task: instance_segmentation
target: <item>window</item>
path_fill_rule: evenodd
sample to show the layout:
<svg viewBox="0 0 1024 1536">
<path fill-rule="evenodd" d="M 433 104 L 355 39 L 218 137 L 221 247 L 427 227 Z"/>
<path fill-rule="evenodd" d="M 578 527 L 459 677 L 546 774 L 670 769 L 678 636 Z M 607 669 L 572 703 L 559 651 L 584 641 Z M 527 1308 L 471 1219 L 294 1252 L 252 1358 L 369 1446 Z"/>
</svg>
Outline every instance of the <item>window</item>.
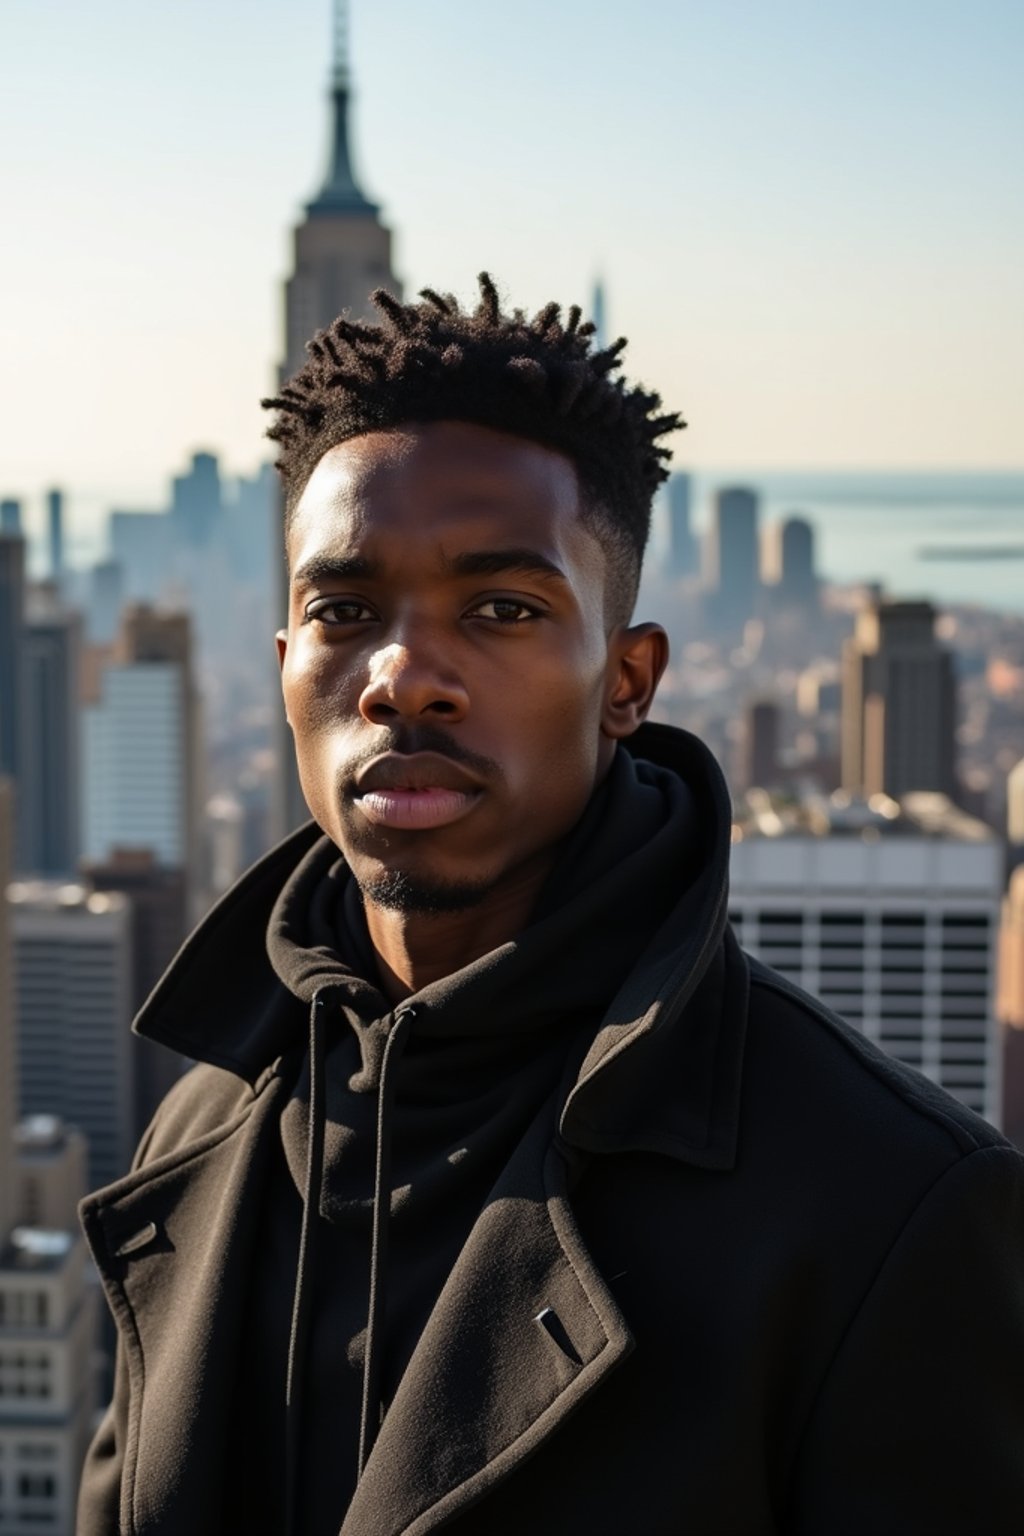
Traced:
<svg viewBox="0 0 1024 1536">
<path fill-rule="evenodd" d="M 56 1477 L 50 1473 L 19 1473 L 17 1481 L 18 1494 L 23 1498 L 53 1498 L 56 1493 Z"/>
</svg>

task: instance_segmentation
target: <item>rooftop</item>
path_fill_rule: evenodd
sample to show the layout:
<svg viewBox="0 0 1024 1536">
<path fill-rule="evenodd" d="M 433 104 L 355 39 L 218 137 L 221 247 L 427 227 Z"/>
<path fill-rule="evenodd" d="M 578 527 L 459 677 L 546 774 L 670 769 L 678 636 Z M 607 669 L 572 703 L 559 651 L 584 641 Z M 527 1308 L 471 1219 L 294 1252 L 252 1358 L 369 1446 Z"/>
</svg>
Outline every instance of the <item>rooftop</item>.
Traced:
<svg viewBox="0 0 1024 1536">
<path fill-rule="evenodd" d="M 840 790 L 828 796 L 814 793 L 797 799 L 753 788 L 737 802 L 734 812 L 733 841 L 800 836 L 855 838 L 865 842 L 896 838 L 929 838 L 978 844 L 993 843 L 995 835 L 987 825 L 959 808 L 943 793 L 920 791 L 909 793 L 897 800 L 880 793 L 863 801 Z"/>
<path fill-rule="evenodd" d="M 119 892 L 93 892 L 81 883 L 57 880 L 31 879 L 12 882 L 7 888 L 8 899 L 12 905 L 51 912 L 79 912 L 94 915 L 122 912 L 126 906 L 126 898 Z"/>
<path fill-rule="evenodd" d="M 74 1236 L 68 1231 L 29 1227 L 17 1227 L 12 1232 L 8 1241 L 0 1251 L 0 1272 L 56 1273 L 61 1269 L 74 1244 Z"/>
</svg>

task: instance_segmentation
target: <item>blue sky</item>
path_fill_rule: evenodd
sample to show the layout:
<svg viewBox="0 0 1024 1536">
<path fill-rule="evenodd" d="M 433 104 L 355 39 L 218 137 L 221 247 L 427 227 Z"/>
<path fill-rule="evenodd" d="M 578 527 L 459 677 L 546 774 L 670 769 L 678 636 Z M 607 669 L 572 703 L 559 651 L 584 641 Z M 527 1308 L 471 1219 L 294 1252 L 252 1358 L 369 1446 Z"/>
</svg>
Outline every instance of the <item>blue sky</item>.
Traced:
<svg viewBox="0 0 1024 1536">
<path fill-rule="evenodd" d="M 595 273 L 604 273 L 611 329 L 630 335 L 629 366 L 691 422 L 676 446 L 679 463 L 763 467 L 1020 467 L 1024 390 L 1024 8 L 1016 1 L 822 0 L 642 0 L 617 8 L 522 0 L 513 7 L 441 0 L 431 6 L 354 0 L 355 134 L 360 178 L 396 232 L 397 265 L 409 291 L 426 283 L 470 294 L 475 272 L 487 265 L 516 304 L 587 300 Z M 0 0 L 0 217 L 0 312 L 4 342 L 0 488 L 32 498 L 47 482 L 62 482 L 81 503 L 155 504 L 167 476 L 198 446 L 213 446 L 233 469 L 248 470 L 262 455 L 260 397 L 279 351 L 280 283 L 288 268 L 289 229 L 323 169 L 330 34 L 329 0 L 188 0 L 142 6 L 135 0 Z"/>
</svg>

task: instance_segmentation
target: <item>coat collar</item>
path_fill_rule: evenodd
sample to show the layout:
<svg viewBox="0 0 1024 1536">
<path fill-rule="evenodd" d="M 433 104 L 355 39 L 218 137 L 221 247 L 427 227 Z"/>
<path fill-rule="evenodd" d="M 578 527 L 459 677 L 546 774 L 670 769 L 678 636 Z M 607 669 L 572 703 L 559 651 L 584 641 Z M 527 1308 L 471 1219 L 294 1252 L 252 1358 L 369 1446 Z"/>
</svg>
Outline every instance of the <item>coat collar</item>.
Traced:
<svg viewBox="0 0 1024 1536">
<path fill-rule="evenodd" d="M 715 759 L 696 737 L 670 726 L 644 724 L 627 745 L 632 754 L 676 771 L 691 787 L 706 840 L 700 870 L 615 997 L 579 1065 L 565 1101 L 559 1129 L 566 1144 L 586 1153 L 649 1149 L 706 1167 L 730 1167 L 734 1161 L 740 1073 L 746 1014 L 746 965 L 727 932 L 727 893 L 731 814 L 727 791 Z M 135 1020 L 134 1030 L 192 1058 L 227 1069 L 253 1085 L 277 1057 L 306 1035 L 305 1006 L 285 989 L 267 957 L 265 938 L 270 912 L 293 868 L 323 834 L 311 821 L 269 852 L 219 901 L 187 941 Z"/>
<path fill-rule="evenodd" d="M 634 1348 L 629 1325 L 581 1238 L 568 1198 L 566 1161 L 551 1144 L 551 1114 L 541 1112 L 524 1138 L 473 1227 L 399 1385 L 343 1523 L 341 1536 L 426 1536 L 475 1503 L 556 1430 Z M 190 1530 L 202 1536 L 220 1528 L 224 1447 L 237 1354 L 245 1345 L 241 1302 L 257 1252 L 259 1214 L 283 1083 L 274 1076 L 231 1124 L 88 1197 L 81 1207 L 85 1229 L 119 1326 L 130 1383 L 121 1500 L 121 1527 L 138 1533 Z"/>
</svg>

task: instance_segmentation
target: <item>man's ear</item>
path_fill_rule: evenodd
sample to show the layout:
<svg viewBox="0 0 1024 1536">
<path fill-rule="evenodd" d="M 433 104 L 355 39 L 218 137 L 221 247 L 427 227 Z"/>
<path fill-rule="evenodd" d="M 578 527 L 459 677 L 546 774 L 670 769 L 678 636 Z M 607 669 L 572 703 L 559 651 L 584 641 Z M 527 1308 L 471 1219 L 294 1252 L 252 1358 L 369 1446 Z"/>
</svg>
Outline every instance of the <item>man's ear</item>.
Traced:
<svg viewBox="0 0 1024 1536">
<path fill-rule="evenodd" d="M 664 629 L 654 622 L 629 627 L 623 626 L 613 633 L 609 645 L 608 688 L 601 724 L 602 733 L 615 741 L 631 735 L 645 719 L 651 707 L 657 687 L 667 665 L 669 654 L 668 638 Z"/>
</svg>

